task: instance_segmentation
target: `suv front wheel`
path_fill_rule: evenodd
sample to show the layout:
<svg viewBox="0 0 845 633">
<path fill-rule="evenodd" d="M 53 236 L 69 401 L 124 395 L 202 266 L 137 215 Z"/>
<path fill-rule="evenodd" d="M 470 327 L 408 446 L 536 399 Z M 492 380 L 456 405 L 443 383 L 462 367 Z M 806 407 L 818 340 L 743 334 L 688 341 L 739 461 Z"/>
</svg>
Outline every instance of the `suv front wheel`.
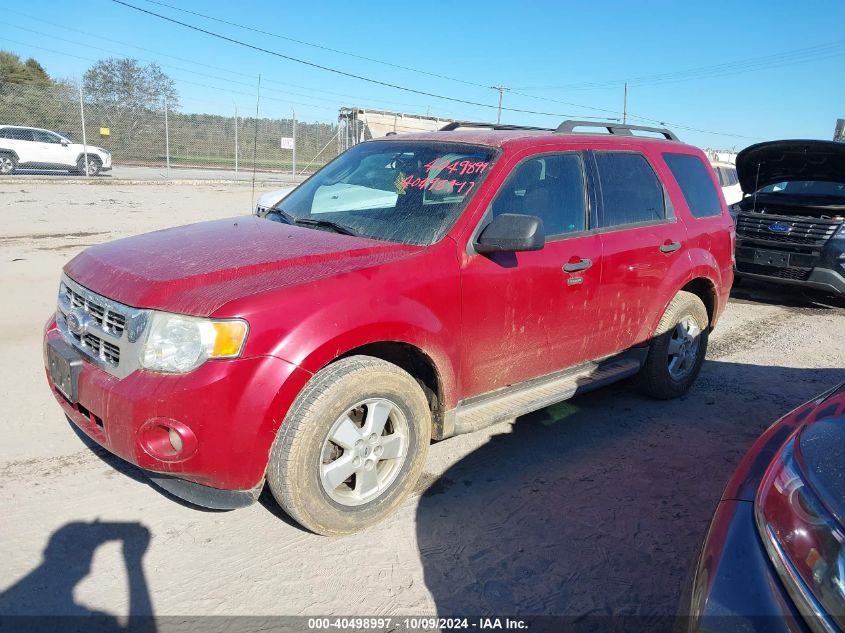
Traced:
<svg viewBox="0 0 845 633">
<path fill-rule="evenodd" d="M 701 299 L 693 293 L 680 290 L 669 305 L 659 323 L 650 345 L 646 361 L 637 379 L 638 386 L 645 394 L 660 399 L 672 399 L 685 394 L 695 380 L 701 368 L 707 349 L 709 329 L 709 320 L 707 311 Z"/>
<path fill-rule="evenodd" d="M 102 166 L 102 163 L 99 158 L 93 155 L 88 154 L 87 171 L 86 166 L 85 158 L 83 155 L 78 159 L 77 164 L 76 172 L 82 175 L 94 176 L 98 175 Z"/>
<path fill-rule="evenodd" d="M 299 395 L 282 424 L 271 452 L 266 478 L 271 491 L 282 508 L 301 525 L 318 534 L 337 535 L 353 533 L 376 523 L 394 511 L 413 488 L 421 474 L 430 440 L 431 414 L 425 395 L 419 385 L 407 372 L 388 362 L 368 356 L 354 356 L 337 361 L 317 373 Z"/>
</svg>

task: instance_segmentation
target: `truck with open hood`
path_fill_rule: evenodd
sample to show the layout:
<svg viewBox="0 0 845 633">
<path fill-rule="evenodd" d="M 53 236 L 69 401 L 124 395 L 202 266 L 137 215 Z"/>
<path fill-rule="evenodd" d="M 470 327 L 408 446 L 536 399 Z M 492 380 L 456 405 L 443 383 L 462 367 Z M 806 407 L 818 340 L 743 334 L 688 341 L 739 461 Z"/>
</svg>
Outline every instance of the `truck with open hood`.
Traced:
<svg viewBox="0 0 845 633">
<path fill-rule="evenodd" d="M 729 209 L 736 222 L 736 272 L 738 276 L 802 287 L 845 296 L 845 144 L 831 141 L 811 140 L 779 140 L 752 145 L 739 153 L 736 164 L 740 183 L 746 197 Z"/>
</svg>

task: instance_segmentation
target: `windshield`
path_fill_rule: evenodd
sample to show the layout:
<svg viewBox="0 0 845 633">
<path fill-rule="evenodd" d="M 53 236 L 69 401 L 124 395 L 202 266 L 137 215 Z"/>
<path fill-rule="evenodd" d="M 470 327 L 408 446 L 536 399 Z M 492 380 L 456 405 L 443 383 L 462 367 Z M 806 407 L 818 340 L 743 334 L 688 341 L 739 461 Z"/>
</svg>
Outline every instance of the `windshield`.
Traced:
<svg viewBox="0 0 845 633">
<path fill-rule="evenodd" d="M 350 233 L 381 240 L 418 245 L 430 245 L 443 237 L 463 211 L 468 201 L 490 169 L 497 152 L 493 148 L 452 143 L 396 140 L 368 142 L 356 145 L 333 161 L 276 205 L 279 213 L 268 212 L 267 219 L 287 221 L 325 230 L 345 229 Z"/>
<path fill-rule="evenodd" d="M 764 187 L 759 190 L 759 193 L 767 193 L 824 197 L 832 197 L 845 198 L 845 182 L 815 181 L 784 181 L 786 182 L 775 183 Z"/>
</svg>

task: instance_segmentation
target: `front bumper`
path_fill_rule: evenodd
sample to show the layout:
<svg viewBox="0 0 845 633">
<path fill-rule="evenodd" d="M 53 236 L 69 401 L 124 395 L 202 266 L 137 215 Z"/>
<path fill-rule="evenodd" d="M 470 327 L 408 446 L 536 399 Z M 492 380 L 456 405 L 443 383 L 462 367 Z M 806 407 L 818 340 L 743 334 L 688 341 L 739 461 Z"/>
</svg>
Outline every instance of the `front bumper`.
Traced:
<svg viewBox="0 0 845 633">
<path fill-rule="evenodd" d="M 241 359 L 210 361 L 190 373 L 177 375 L 138 370 L 121 380 L 85 360 L 79 372 L 76 403 L 71 403 L 54 385 L 47 370 L 47 382 L 67 417 L 89 437 L 112 453 L 148 472 L 155 481 L 174 494 L 201 505 L 218 506 L 202 502 L 203 492 L 213 496 L 213 490 L 204 491 L 171 479 L 186 480 L 212 489 L 244 492 L 253 496 L 262 482 L 272 442 L 290 404 L 310 377 L 309 372 L 271 355 Z M 195 440 L 186 454 L 160 457 L 144 439 L 146 430 L 160 421 L 189 429 Z M 48 340 L 63 339 L 52 318 L 46 328 L 44 337 L 45 359 Z"/>
<path fill-rule="evenodd" d="M 734 271 L 736 276 L 753 279 L 766 282 L 806 288 L 823 292 L 836 294 L 845 296 L 845 276 L 834 270 L 829 270 L 821 268 L 814 268 L 806 280 L 797 280 L 781 278 L 769 275 L 750 273 L 739 270 Z"/>
<path fill-rule="evenodd" d="M 789 255 L 788 265 L 763 265 L 754 259 L 754 250 L 765 250 L 769 252 L 776 252 L 750 244 L 746 244 L 738 237 L 735 274 L 739 276 L 774 283 L 802 287 L 845 296 L 845 240 L 838 239 L 829 241 L 818 255 L 810 255 L 798 253 L 783 253 Z"/>
</svg>

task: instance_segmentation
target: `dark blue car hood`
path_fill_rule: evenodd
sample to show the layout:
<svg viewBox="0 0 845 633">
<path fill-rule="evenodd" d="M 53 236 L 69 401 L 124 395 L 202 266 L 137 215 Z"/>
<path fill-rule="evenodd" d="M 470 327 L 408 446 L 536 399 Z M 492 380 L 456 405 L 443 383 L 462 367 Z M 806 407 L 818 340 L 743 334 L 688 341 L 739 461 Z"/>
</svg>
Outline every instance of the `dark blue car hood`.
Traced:
<svg viewBox="0 0 845 633">
<path fill-rule="evenodd" d="M 751 194 L 765 186 L 786 181 L 824 181 L 841 182 L 845 181 L 845 143 L 819 140 L 780 140 L 755 144 L 744 149 L 737 155 L 736 164 L 738 176 L 743 192 Z"/>
</svg>

